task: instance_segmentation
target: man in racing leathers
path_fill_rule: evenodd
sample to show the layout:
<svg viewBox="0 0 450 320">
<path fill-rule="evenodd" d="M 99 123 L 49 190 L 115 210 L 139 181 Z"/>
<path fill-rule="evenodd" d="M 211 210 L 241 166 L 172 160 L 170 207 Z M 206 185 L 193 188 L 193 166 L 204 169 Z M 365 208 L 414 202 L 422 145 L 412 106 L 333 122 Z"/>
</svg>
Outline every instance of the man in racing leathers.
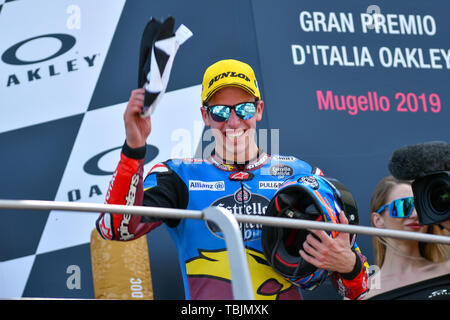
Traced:
<svg viewBox="0 0 450 320">
<path fill-rule="evenodd" d="M 269 202 L 284 179 L 294 174 L 321 174 L 320 170 L 292 156 L 271 155 L 259 149 L 254 138 L 257 121 L 261 120 L 264 106 L 253 71 L 247 64 L 234 60 L 222 60 L 207 68 L 203 79 L 201 112 L 205 125 L 211 128 L 215 141 L 215 148 L 212 154 L 205 159 L 192 159 L 170 160 L 154 165 L 144 180 L 143 173 L 146 140 L 151 130 L 151 118 L 140 118 L 144 102 L 144 89 L 133 90 L 124 115 L 126 141 L 122 149 L 121 159 L 111 181 L 106 199 L 107 203 L 200 210 L 210 206 L 224 207 L 234 214 L 264 215 Z M 96 223 L 98 232 L 106 239 L 127 241 L 138 238 L 164 223 L 167 227 L 176 244 L 184 285 L 186 299 L 232 299 L 231 279 L 225 242 L 222 233 L 215 224 L 206 221 L 191 219 L 158 219 L 124 214 L 102 213 Z M 350 247 L 349 235 L 344 233 L 333 239 L 326 232 L 315 230 L 316 237 L 308 237 L 301 254 L 304 259 L 318 267 L 331 271 L 331 279 L 338 292 L 348 298 L 355 299 L 363 297 L 368 289 L 367 264 L 357 245 Z M 257 299 L 301 299 L 300 290 L 271 268 L 265 259 L 261 245 L 261 225 L 240 224 L 255 297 Z M 348 223 L 343 211 L 339 216 L 341 223 Z"/>
</svg>

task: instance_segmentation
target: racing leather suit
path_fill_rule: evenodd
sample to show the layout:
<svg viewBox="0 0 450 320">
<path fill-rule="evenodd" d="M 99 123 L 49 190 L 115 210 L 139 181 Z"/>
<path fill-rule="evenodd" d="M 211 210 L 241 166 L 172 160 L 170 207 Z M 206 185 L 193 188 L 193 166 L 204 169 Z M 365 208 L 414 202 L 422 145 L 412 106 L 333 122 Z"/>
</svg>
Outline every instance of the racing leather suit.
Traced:
<svg viewBox="0 0 450 320">
<path fill-rule="evenodd" d="M 320 170 L 295 157 L 272 155 L 263 152 L 254 160 L 242 165 L 224 163 L 218 156 L 212 155 L 207 159 L 192 159 L 170 160 L 154 165 L 144 180 L 143 171 L 145 148 L 131 149 L 125 143 L 122 149 L 121 159 L 113 176 L 105 199 L 108 204 L 138 205 L 196 210 L 201 210 L 209 206 L 223 207 L 235 214 L 264 215 L 270 201 L 281 183 L 291 175 L 308 173 L 321 174 Z M 176 245 L 184 284 L 186 299 L 232 299 L 231 279 L 225 242 L 219 229 L 214 223 L 193 219 L 164 219 L 136 216 L 126 214 L 102 213 L 96 223 L 97 230 L 104 239 L 127 241 L 144 235 L 164 222 Z M 265 258 L 261 245 L 261 225 L 240 223 L 241 229 L 254 292 L 255 299 L 302 299 L 300 290 L 271 268 Z M 337 291 L 344 296 L 351 299 L 361 299 L 368 290 L 367 265 L 366 259 L 356 245 L 352 248 L 356 255 L 356 264 L 354 270 L 348 274 L 331 273 L 330 278 Z"/>
</svg>

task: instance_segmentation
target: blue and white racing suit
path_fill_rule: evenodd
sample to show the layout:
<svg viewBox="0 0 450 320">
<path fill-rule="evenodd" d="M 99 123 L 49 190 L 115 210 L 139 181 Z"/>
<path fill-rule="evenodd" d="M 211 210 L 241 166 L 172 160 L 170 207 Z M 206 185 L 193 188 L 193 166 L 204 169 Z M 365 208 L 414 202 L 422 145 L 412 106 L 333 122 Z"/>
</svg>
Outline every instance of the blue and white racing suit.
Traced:
<svg viewBox="0 0 450 320">
<path fill-rule="evenodd" d="M 226 163 L 214 154 L 207 159 L 192 159 L 170 160 L 154 165 L 144 180 L 143 175 L 144 151 L 140 149 L 131 149 L 125 144 L 122 150 L 121 159 L 112 179 L 106 199 L 107 203 L 199 210 L 212 206 L 224 207 L 234 214 L 264 215 L 271 199 L 282 182 L 290 176 L 297 174 L 321 174 L 320 170 L 303 161 L 291 156 L 270 155 L 264 152 L 248 163 L 240 165 Z M 110 213 L 102 213 L 97 221 L 97 229 L 103 238 L 114 240 L 130 240 L 140 237 L 164 222 L 176 244 L 184 285 L 186 299 L 232 299 L 231 278 L 225 241 L 219 229 L 213 223 L 194 219 L 159 219 Z M 256 299 L 301 299 L 300 290 L 271 268 L 265 258 L 261 245 L 261 225 L 241 223 L 240 227 L 242 232 L 254 293 Z M 351 299 L 361 298 L 367 291 L 366 259 L 355 245 L 354 249 L 357 262 L 353 271 L 348 274 L 331 273 L 332 281 L 339 293 Z"/>
</svg>

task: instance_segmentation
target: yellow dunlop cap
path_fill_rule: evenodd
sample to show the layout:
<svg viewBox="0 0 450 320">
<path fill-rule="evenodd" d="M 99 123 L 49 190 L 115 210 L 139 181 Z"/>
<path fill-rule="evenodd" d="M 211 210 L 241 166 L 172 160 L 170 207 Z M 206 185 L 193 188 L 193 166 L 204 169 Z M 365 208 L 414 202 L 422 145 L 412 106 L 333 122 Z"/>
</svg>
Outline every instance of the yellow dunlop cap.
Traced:
<svg viewBox="0 0 450 320">
<path fill-rule="evenodd" d="M 237 60 L 229 59 L 225 60 L 221 60 L 208 67 L 204 75 L 202 85 L 202 104 L 204 105 L 215 92 L 223 87 L 232 86 L 240 87 L 248 92 L 256 98 L 261 99 L 257 81 L 253 69 L 247 64 Z"/>
</svg>

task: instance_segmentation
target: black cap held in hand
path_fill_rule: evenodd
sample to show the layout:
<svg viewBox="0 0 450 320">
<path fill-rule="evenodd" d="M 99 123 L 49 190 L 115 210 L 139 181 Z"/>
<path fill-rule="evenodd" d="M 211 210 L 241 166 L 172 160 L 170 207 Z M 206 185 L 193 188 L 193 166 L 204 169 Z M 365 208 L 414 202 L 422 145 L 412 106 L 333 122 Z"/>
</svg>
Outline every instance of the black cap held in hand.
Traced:
<svg viewBox="0 0 450 320">
<path fill-rule="evenodd" d="M 162 22 L 161 22 L 153 18 L 148 22 L 142 35 L 140 46 L 138 78 L 138 87 L 142 88 L 147 81 L 147 76 L 150 71 L 151 55 L 151 51 L 156 41 L 165 39 L 173 36 L 174 34 L 173 30 L 175 21 L 173 17 L 169 17 Z M 156 50 L 155 54 L 158 55 L 157 59 L 161 73 L 163 72 L 166 63 L 169 57 L 160 57 L 165 53 Z"/>
<path fill-rule="evenodd" d="M 142 88 L 146 82 L 147 75 L 150 69 L 150 59 L 151 49 L 155 41 L 160 29 L 161 23 L 157 20 L 155 18 L 151 18 L 151 19 L 147 24 L 142 35 L 140 46 L 139 60 L 138 79 L 138 88 Z"/>
</svg>

